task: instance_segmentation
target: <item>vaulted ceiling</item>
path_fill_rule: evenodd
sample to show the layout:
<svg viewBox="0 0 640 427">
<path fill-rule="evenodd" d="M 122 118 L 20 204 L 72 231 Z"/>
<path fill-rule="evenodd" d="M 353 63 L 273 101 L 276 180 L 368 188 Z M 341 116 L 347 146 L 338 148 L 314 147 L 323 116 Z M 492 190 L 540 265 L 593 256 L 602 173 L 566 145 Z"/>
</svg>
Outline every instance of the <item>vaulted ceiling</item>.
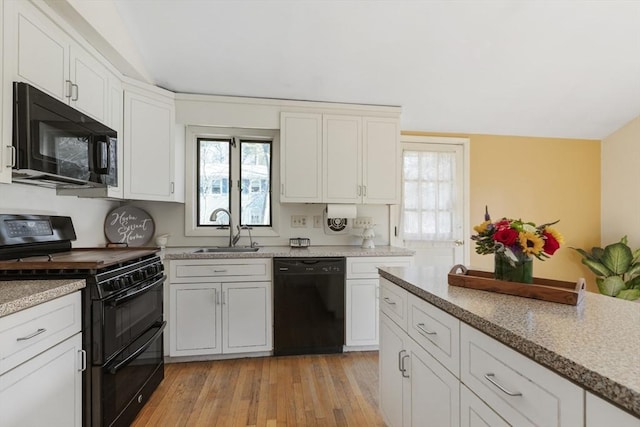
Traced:
<svg viewBox="0 0 640 427">
<path fill-rule="evenodd" d="M 640 0 L 556 0 L 481 0 L 477 1 L 405 0 L 116 0 L 117 6 L 149 72 L 158 85 L 176 92 L 402 106 L 402 129 L 433 132 L 473 133 L 602 139 L 640 114 Z"/>
</svg>

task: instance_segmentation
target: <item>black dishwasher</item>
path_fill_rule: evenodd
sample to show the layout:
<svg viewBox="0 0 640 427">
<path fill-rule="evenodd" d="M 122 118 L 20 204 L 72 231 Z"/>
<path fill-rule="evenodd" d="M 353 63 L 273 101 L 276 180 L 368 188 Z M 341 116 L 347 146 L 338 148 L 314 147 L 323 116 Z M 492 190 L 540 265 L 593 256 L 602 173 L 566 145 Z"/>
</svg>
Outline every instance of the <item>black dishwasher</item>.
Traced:
<svg viewBox="0 0 640 427">
<path fill-rule="evenodd" d="M 345 289 L 345 257 L 323 257 L 321 258 L 274 258 L 274 355 L 285 355 L 341 353 L 344 345 Z"/>
</svg>

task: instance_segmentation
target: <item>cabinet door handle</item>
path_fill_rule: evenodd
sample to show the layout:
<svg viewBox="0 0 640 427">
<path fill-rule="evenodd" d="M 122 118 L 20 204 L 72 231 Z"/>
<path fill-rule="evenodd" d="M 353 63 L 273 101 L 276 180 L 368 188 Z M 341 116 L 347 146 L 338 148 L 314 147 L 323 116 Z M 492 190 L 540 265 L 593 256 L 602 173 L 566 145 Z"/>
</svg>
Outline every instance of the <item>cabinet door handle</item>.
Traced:
<svg viewBox="0 0 640 427">
<path fill-rule="evenodd" d="M 402 370 L 401 370 L 403 378 L 410 378 L 410 376 L 411 375 L 407 374 L 407 370 L 404 363 L 405 359 L 411 357 L 407 354 L 405 354 L 401 359 Z"/>
<path fill-rule="evenodd" d="M 496 375 L 492 373 L 488 373 L 484 375 L 485 379 L 486 379 L 500 390 L 506 394 L 513 397 L 522 396 L 522 393 L 518 392 L 514 392 L 510 391 L 500 384 L 494 379 Z"/>
<path fill-rule="evenodd" d="M 17 341 L 25 341 L 33 338 L 41 334 L 46 332 L 47 329 L 45 328 L 39 328 L 34 332 L 26 336 L 17 338 Z"/>
<path fill-rule="evenodd" d="M 174 194 L 175 192 L 175 183 L 173 182 L 171 182 L 170 187 L 170 194 Z"/>
<path fill-rule="evenodd" d="M 87 366 L 86 351 L 81 349 L 82 350 L 78 350 L 78 353 L 80 357 L 80 369 L 78 369 L 79 372 L 83 372 L 86 370 Z"/>
<path fill-rule="evenodd" d="M 71 100 L 74 101 L 78 101 L 79 95 L 79 89 L 77 84 L 71 84 L 71 91 L 72 95 Z M 74 93 L 75 92 L 75 95 L 73 95 Z M 75 88 L 75 91 L 74 90 Z"/>
<path fill-rule="evenodd" d="M 223 305 L 226 304 L 226 295 L 225 291 L 222 291 L 222 303 Z"/>
<path fill-rule="evenodd" d="M 363 190 L 363 196 L 366 197 L 367 195 L 367 186 L 365 185 L 366 186 L 362 186 Z"/>
<path fill-rule="evenodd" d="M 10 145 L 6 146 L 10 149 L 11 155 L 10 154 L 11 161 L 9 165 L 7 165 L 7 167 L 12 168 L 16 166 L 17 156 L 17 152 L 16 147 L 12 145 Z"/>
<path fill-rule="evenodd" d="M 214 293 L 215 305 L 220 305 L 219 299 L 218 292 L 217 290 L 214 290 Z"/>
<path fill-rule="evenodd" d="M 387 297 L 384 297 L 383 299 L 387 304 L 392 305 L 396 305 L 396 302 L 395 302 L 391 300 Z"/>
<path fill-rule="evenodd" d="M 284 195 L 285 193 L 284 188 L 284 184 L 281 184 L 281 195 Z"/>
<path fill-rule="evenodd" d="M 438 333 L 435 331 L 427 330 L 424 323 L 418 323 L 416 326 L 417 329 L 423 333 L 427 335 L 435 335 Z"/>
<path fill-rule="evenodd" d="M 406 350 L 401 350 L 398 354 L 398 368 L 401 373 L 403 370 L 402 363 L 402 359 L 403 353 L 406 353 Z"/>
<path fill-rule="evenodd" d="M 71 98 L 72 94 L 72 87 L 73 85 L 71 81 L 69 80 L 65 80 L 66 90 L 65 97 L 70 98 Z"/>
</svg>

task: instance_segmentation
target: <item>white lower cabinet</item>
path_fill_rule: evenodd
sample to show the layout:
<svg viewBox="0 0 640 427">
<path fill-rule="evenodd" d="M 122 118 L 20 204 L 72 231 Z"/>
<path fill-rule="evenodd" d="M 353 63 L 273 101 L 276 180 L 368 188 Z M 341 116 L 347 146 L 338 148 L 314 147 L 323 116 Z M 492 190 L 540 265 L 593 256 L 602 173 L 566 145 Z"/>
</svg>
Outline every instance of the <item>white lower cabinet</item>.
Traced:
<svg viewBox="0 0 640 427">
<path fill-rule="evenodd" d="M 271 259 L 228 259 L 226 260 L 178 260 L 170 262 L 169 333 L 169 355 L 173 357 L 213 355 L 270 351 L 273 349 L 272 314 Z"/>
<path fill-rule="evenodd" d="M 172 327 L 170 356 L 183 356 L 255 352 L 272 350 L 271 309 L 271 286 L 269 282 L 248 282 L 244 283 L 222 283 L 214 284 L 200 283 L 171 285 L 171 315 Z"/>
<path fill-rule="evenodd" d="M 380 406 L 383 417 L 389 426 L 490 427 L 517 426 L 573 427 L 585 425 L 584 390 L 539 364 L 427 302 L 381 277 L 380 328 Z M 638 426 L 637 419 L 603 401 L 596 401 L 590 410 L 587 397 L 587 427 L 606 425 Z M 613 415 L 602 417 L 603 403 Z M 607 424 L 605 420 L 616 420 L 618 415 L 621 421 Z"/>
<path fill-rule="evenodd" d="M 382 313 L 380 329 L 380 408 L 386 423 L 390 426 L 459 426 L 459 394 L 460 384 L 457 378 L 448 371 L 430 355 L 418 345 L 396 324 Z"/>
<path fill-rule="evenodd" d="M 413 257 L 407 256 L 397 256 L 395 257 L 348 257 L 346 261 L 347 268 L 346 279 L 346 317 L 345 321 L 346 335 L 346 347 L 378 346 L 379 324 L 379 284 L 378 267 L 406 267 L 411 265 Z"/>
<path fill-rule="evenodd" d="M 628 427 L 640 427 L 640 419 L 620 409 L 587 391 L 585 404 L 586 408 L 586 427 L 599 427 L 603 426 Z"/>
<path fill-rule="evenodd" d="M 10 315 L 0 318 L 0 373 L 0 426 L 9 427 L 41 426 L 62 427 L 82 426 L 82 373 L 86 367 L 86 357 L 82 349 L 80 292 L 76 292 Z"/>
<path fill-rule="evenodd" d="M 53 427 L 82 426 L 82 365 L 79 354 L 82 349 L 81 334 L 79 333 L 72 337 L 0 376 L 0 425 L 4 427 L 48 426 Z"/>
</svg>

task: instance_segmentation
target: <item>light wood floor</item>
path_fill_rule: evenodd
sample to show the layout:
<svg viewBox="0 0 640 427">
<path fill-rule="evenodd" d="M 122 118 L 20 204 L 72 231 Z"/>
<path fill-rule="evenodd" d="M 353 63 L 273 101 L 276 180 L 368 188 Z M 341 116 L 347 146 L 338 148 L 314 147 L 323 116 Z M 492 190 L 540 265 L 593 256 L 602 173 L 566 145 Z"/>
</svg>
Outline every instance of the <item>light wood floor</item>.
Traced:
<svg viewBox="0 0 640 427">
<path fill-rule="evenodd" d="M 133 423 L 132 427 L 179 426 L 285 426 L 290 427 L 323 426 L 385 426 L 378 411 L 378 352 L 354 352 L 341 354 L 254 358 L 205 362 L 176 363 L 165 365 L 165 378 Z"/>
</svg>

